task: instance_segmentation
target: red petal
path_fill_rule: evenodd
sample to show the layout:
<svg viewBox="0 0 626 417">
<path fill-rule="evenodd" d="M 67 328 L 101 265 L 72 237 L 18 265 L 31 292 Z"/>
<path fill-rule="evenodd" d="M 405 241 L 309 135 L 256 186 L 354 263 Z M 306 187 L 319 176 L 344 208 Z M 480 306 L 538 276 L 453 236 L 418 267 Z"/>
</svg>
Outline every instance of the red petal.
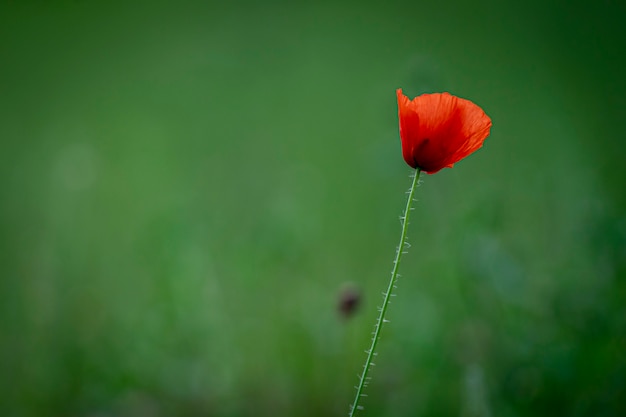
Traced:
<svg viewBox="0 0 626 417">
<path fill-rule="evenodd" d="M 397 92 L 403 157 L 408 164 L 414 168 L 419 168 L 428 173 L 434 173 L 445 167 L 451 167 L 457 162 L 481 147 L 490 130 L 491 120 L 479 107 L 470 101 L 456 97 L 447 93 L 424 94 L 411 101 L 398 89 Z"/>
<path fill-rule="evenodd" d="M 419 124 L 419 117 L 417 112 L 413 111 L 411 102 L 407 97 L 402 94 L 402 89 L 397 90 L 398 109 L 400 136 L 401 140 L 403 157 L 406 163 L 413 168 L 417 168 L 417 161 L 414 160 L 413 155 L 414 154 L 413 149 L 419 142 L 418 132 Z"/>
</svg>

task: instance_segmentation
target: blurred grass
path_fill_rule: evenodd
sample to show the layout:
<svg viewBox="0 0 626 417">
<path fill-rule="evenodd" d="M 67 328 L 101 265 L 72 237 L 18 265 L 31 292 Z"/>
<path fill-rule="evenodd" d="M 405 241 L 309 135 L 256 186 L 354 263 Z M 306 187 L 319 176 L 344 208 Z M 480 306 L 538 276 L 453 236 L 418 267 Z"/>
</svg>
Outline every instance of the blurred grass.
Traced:
<svg viewBox="0 0 626 417">
<path fill-rule="evenodd" d="M 0 295 L 0 414 L 8 416 L 86 415 L 144 416 L 345 415 L 391 264 L 409 171 L 400 157 L 394 89 L 402 86 L 408 95 L 446 90 L 479 103 L 495 122 L 484 149 L 452 169 L 424 180 L 409 237 L 413 245 L 402 266 L 402 276 L 385 331 L 364 415 L 394 416 L 437 415 L 489 416 L 572 415 L 615 416 L 626 412 L 620 399 L 626 392 L 625 323 L 626 230 L 623 151 L 625 11 L 621 3 L 549 2 L 457 2 L 448 4 L 387 3 L 243 4 L 186 4 L 3 3 L 0 7 Z M 341 320 L 336 309 L 338 292 L 349 281 L 363 290 L 361 313 L 349 321 Z"/>
</svg>

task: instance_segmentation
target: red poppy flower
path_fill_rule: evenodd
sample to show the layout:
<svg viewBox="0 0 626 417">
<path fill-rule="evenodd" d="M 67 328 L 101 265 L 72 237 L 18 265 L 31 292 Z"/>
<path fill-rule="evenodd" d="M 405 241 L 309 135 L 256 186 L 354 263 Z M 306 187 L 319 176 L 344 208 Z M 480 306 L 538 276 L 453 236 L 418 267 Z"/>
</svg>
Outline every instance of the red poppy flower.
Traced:
<svg viewBox="0 0 626 417">
<path fill-rule="evenodd" d="M 492 124 L 491 120 L 480 107 L 470 101 L 446 93 L 424 94 L 411 100 L 398 89 L 397 94 L 401 143 L 404 161 L 413 168 L 417 168 L 429 174 L 433 174 L 446 167 L 451 167 L 457 162 L 479 149 L 490 132 Z"/>
</svg>

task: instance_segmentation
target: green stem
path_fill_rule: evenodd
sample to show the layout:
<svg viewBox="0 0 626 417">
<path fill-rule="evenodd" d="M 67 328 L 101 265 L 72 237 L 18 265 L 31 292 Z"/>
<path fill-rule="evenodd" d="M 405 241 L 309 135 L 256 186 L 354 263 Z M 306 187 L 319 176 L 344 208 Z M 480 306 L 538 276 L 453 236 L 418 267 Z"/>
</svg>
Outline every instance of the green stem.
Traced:
<svg viewBox="0 0 626 417">
<path fill-rule="evenodd" d="M 393 290 L 397 280 L 400 261 L 405 249 L 407 232 L 411 207 L 415 190 L 418 184 L 421 171 L 418 167 L 413 177 L 413 181 L 409 191 L 405 210 L 401 219 L 402 223 L 402 227 L 400 241 L 396 253 L 390 280 L 388 285 L 387 290 L 384 294 L 384 300 L 378 317 L 376 322 L 371 344 L 370 348 L 367 352 L 367 356 L 360 379 L 359 385 L 356 388 L 356 395 L 353 403 L 351 406 L 349 416 L 354 417 L 357 411 L 364 408 L 358 404 L 361 398 L 366 395 L 363 392 L 368 382 L 368 374 L 370 369 L 373 364 L 372 360 L 376 353 L 375 351 L 379 340 L 382 326 L 387 321 L 385 317 Z"/>
</svg>

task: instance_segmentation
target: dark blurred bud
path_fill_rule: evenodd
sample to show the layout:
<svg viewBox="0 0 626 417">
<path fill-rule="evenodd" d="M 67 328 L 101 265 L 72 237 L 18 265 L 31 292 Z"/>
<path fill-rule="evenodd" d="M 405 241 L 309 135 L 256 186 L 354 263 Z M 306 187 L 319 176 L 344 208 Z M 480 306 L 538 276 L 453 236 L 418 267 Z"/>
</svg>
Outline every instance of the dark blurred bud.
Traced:
<svg viewBox="0 0 626 417">
<path fill-rule="evenodd" d="M 348 285 L 343 287 L 340 291 L 339 295 L 338 310 L 341 315 L 345 318 L 350 318 L 358 309 L 361 303 L 361 292 L 354 285 Z"/>
</svg>

